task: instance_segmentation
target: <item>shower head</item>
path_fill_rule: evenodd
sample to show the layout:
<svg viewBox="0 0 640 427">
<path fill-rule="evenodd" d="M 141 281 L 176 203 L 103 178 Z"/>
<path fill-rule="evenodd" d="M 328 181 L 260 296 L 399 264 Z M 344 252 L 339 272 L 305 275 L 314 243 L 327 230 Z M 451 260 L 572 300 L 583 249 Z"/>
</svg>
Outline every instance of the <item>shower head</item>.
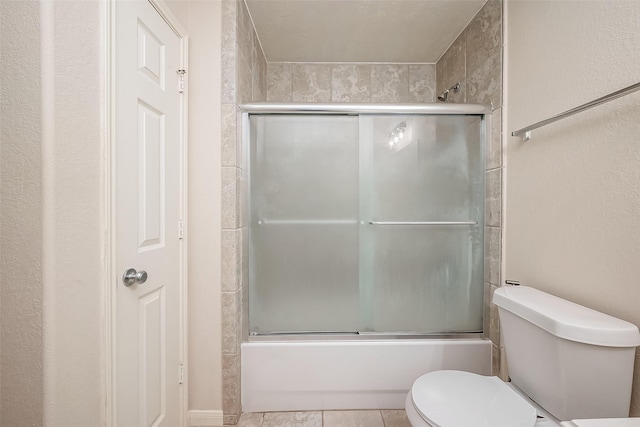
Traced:
<svg viewBox="0 0 640 427">
<path fill-rule="evenodd" d="M 438 96 L 437 97 L 438 101 L 444 102 L 448 99 L 449 92 L 453 90 L 454 94 L 458 92 L 460 87 L 460 83 L 458 82 Z"/>
</svg>

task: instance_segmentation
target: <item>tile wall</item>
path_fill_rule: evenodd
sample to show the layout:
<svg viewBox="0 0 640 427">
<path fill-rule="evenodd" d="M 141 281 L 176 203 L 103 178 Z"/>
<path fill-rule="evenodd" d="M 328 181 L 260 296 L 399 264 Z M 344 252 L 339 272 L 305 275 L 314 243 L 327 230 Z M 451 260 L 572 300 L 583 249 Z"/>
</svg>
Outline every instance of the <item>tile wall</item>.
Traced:
<svg viewBox="0 0 640 427">
<path fill-rule="evenodd" d="M 243 336 L 243 314 L 248 313 L 242 306 L 247 304 L 247 275 L 246 252 L 247 224 L 242 203 L 243 188 L 247 182 L 241 146 L 241 131 L 238 105 L 243 103 L 265 101 L 267 68 L 266 61 L 249 16 L 244 0 L 223 0 L 222 33 L 222 136 L 222 297 L 223 411 L 225 424 L 236 424 L 241 411 L 240 392 L 240 346 Z"/>
<path fill-rule="evenodd" d="M 502 16 L 502 0 L 489 0 L 436 65 L 436 90 L 438 94 L 459 82 L 461 87 L 458 93 L 450 92 L 447 102 L 475 103 L 491 105 L 493 111 L 491 119 L 492 128 L 491 136 L 486 153 L 486 198 L 485 261 L 485 329 L 493 343 L 493 373 L 506 379 L 506 365 L 500 362 L 506 360 L 501 342 L 497 309 L 490 301 L 493 291 L 501 285 L 502 209 L 502 144 L 501 135 L 502 91 L 502 47 L 503 43 Z"/>
<path fill-rule="evenodd" d="M 436 78 L 436 68 L 434 64 L 346 64 L 342 63 L 326 64 L 292 63 L 269 63 L 267 67 L 267 101 L 272 102 L 358 103 L 429 103 L 435 101 Z"/>
<path fill-rule="evenodd" d="M 407 103 L 435 102 L 435 95 L 457 82 L 462 83 L 459 94 L 450 94 L 450 102 L 486 103 L 492 105 L 492 137 L 487 149 L 487 195 L 485 267 L 485 295 L 486 305 L 485 328 L 494 344 L 494 372 L 506 375 L 500 364 L 502 350 L 496 308 L 488 303 L 491 294 L 500 284 L 502 221 L 501 215 L 502 197 L 501 123 L 502 91 L 502 0 L 490 0 L 454 43 L 437 64 L 331 64 L 275 63 L 267 64 L 243 0 L 223 0 L 222 33 L 222 256 L 223 406 L 225 424 L 237 424 L 241 410 L 240 393 L 240 345 L 247 320 L 248 293 L 247 284 L 247 221 L 243 201 L 247 179 L 241 144 L 239 104 L 250 102 L 296 102 Z"/>
</svg>

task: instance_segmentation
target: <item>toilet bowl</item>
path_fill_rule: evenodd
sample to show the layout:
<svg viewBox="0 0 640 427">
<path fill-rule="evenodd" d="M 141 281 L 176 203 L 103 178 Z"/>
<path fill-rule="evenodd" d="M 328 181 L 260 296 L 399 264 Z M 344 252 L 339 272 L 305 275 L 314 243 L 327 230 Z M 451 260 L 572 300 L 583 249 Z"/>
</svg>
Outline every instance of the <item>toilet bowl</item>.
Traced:
<svg viewBox="0 0 640 427">
<path fill-rule="evenodd" d="M 554 417 L 510 384 L 502 382 L 499 378 L 458 371 L 435 371 L 418 378 L 406 398 L 405 407 L 408 419 L 413 427 L 445 427 L 449 426 L 466 427 L 640 427 L 640 418 L 617 418 L 576 420 L 561 422 Z M 439 389 L 437 393 L 433 392 L 433 388 Z"/>
<path fill-rule="evenodd" d="M 628 418 L 635 350 L 640 344 L 640 333 L 635 325 L 525 286 L 499 288 L 494 293 L 494 303 L 498 306 L 511 383 L 505 383 L 498 378 L 457 371 L 433 371 L 422 376 L 415 381 L 405 400 L 405 409 L 411 425 L 417 427 L 640 427 L 640 418 Z"/>
</svg>

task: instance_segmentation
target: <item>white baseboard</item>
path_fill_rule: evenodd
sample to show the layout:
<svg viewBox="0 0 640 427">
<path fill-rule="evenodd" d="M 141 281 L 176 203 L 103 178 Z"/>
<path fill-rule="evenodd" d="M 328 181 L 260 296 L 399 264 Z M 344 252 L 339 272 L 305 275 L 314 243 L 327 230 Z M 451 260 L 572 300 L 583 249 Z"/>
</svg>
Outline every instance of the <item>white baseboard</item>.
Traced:
<svg viewBox="0 0 640 427">
<path fill-rule="evenodd" d="M 190 410 L 188 413 L 189 425 L 190 427 L 203 426 L 223 426 L 223 411 L 219 410 Z"/>
</svg>

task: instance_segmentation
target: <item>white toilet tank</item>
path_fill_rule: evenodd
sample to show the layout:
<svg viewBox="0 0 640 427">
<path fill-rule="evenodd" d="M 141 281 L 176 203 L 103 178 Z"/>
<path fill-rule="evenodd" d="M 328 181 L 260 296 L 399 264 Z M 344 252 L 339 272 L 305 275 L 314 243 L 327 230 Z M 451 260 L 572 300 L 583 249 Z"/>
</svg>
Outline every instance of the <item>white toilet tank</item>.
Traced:
<svg viewBox="0 0 640 427">
<path fill-rule="evenodd" d="M 501 287 L 494 292 L 493 301 L 498 307 L 511 382 L 559 420 L 595 418 L 628 417 L 629 413 L 635 350 L 640 344 L 640 333 L 635 325 L 526 286 Z"/>
</svg>

